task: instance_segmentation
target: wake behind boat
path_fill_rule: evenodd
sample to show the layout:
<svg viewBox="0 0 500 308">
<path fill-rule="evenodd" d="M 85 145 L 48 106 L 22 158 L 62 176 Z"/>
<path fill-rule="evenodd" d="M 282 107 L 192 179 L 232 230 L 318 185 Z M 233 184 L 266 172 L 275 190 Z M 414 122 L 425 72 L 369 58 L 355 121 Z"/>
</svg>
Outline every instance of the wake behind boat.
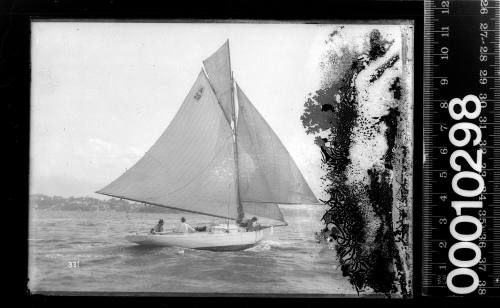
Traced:
<svg viewBox="0 0 500 308">
<path fill-rule="evenodd" d="M 278 222 L 274 226 L 287 225 L 278 204 L 318 204 L 317 200 L 291 156 L 272 129 L 246 96 L 233 78 L 230 61 L 229 41 L 203 62 L 204 67 L 173 120 L 157 141 L 135 165 L 107 186 L 97 192 L 106 195 L 173 209 L 233 220 L 238 223 L 251 216 L 268 218 Z M 204 232 L 152 234 L 138 234 L 126 236 L 126 240 L 143 245 L 178 246 L 188 248 L 216 250 L 241 250 L 251 247 L 273 232 L 273 226 L 247 230 L 230 224 Z"/>
</svg>

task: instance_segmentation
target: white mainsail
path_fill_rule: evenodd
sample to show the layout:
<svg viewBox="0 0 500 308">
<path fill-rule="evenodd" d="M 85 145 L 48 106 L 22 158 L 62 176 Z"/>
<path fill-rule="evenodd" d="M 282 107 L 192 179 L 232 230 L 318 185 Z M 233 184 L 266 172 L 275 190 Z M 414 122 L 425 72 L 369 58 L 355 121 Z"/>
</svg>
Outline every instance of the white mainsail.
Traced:
<svg viewBox="0 0 500 308">
<path fill-rule="evenodd" d="M 237 218 L 237 203 L 235 198 L 233 134 L 206 76 L 202 70 L 180 109 L 168 127 L 156 142 L 136 164 L 113 182 L 97 192 L 106 195 L 192 212 L 233 219 Z"/>
<path fill-rule="evenodd" d="M 213 88 L 221 106 L 229 123 L 234 115 L 234 108 L 231 73 L 229 46 L 229 41 L 226 41 L 217 51 L 208 58 L 203 61 L 204 67 Z"/>
<path fill-rule="evenodd" d="M 251 103 L 237 84 L 238 118 L 236 119 L 228 41 L 218 51 L 203 62 L 208 76 L 202 71 L 173 120 L 157 141 L 135 165 L 114 181 L 102 189 L 98 193 L 145 203 L 218 217 L 238 219 L 244 215 L 265 217 L 280 221 L 285 221 L 278 204 L 314 204 L 319 203 L 292 158 L 272 129 Z"/>
</svg>

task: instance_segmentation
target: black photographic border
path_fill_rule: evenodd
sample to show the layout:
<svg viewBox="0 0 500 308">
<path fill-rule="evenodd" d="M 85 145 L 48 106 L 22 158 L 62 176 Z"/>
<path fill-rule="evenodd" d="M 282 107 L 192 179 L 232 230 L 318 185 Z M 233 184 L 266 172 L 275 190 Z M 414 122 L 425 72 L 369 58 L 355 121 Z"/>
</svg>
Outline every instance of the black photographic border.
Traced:
<svg viewBox="0 0 500 308">
<path fill-rule="evenodd" d="M 222 304 L 240 306 L 253 306 L 262 304 L 311 306 L 322 305 L 342 305 L 356 303 L 373 305 L 393 303 L 397 305 L 424 303 L 432 299 L 422 297 L 420 285 L 421 277 L 421 200 L 422 167 L 423 45 L 423 28 L 424 10 L 423 1 L 401 0 L 287 1 L 194 1 L 157 2 L 147 1 L 136 2 L 113 0 L 102 1 L 40 0 L 15 1 L 2 4 L 4 11 L 0 20 L 0 71 L 2 75 L 0 86 L 7 125 L 7 145 L 3 147 L 8 171 L 3 180 L 7 185 L 4 207 L 4 219 L 11 223 L 5 230 L 16 236 L 8 238 L 9 263 L 3 264 L 15 273 L 8 280 L 13 291 L 7 293 L 21 297 L 31 306 L 104 305 L 148 305 L 177 306 L 189 303 L 199 307 L 211 304 Z M 321 295 L 282 295 L 253 295 L 247 298 L 225 294 L 194 294 L 164 297 L 122 296 L 116 294 L 103 296 L 85 295 L 69 296 L 31 295 L 27 289 L 28 265 L 28 226 L 30 115 L 30 37 L 31 20 L 71 20 L 152 21 L 188 20 L 193 21 L 229 21 L 233 20 L 298 22 L 305 23 L 368 21 L 412 20 L 414 24 L 414 110 L 413 243 L 413 299 L 406 300 L 365 297 L 356 298 Z"/>
</svg>

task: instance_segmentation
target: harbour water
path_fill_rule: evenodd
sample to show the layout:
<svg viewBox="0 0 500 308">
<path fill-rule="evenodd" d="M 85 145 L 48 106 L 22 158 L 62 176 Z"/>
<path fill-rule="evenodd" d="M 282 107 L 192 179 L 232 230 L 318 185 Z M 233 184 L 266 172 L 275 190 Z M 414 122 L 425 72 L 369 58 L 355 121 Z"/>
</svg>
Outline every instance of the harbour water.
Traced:
<svg viewBox="0 0 500 308">
<path fill-rule="evenodd" d="M 320 219 L 324 211 L 319 207 L 301 205 L 297 206 L 283 206 L 282 211 L 289 225 L 275 228 L 272 236 L 252 248 L 237 252 L 215 252 L 169 247 L 144 247 L 125 241 L 124 235 L 137 231 L 148 231 L 160 218 L 164 219 L 166 227 L 173 226 L 183 215 L 193 225 L 215 220 L 206 216 L 191 214 L 175 214 L 102 211 L 69 211 L 32 209 L 30 213 L 29 254 L 29 288 L 32 293 L 69 291 L 74 292 L 145 292 L 182 293 L 191 292 L 202 293 L 326 294 L 335 295 L 357 294 L 340 270 L 333 250 L 315 241 L 314 234 L 322 228 Z"/>
</svg>

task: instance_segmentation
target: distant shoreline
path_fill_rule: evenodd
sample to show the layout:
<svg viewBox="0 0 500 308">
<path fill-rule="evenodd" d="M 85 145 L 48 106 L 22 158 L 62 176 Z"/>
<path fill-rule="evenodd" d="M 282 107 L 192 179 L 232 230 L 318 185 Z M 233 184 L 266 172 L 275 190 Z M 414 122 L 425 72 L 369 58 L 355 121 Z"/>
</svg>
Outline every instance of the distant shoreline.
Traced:
<svg viewBox="0 0 500 308">
<path fill-rule="evenodd" d="M 31 209 L 50 210 L 79 211 L 106 211 L 129 212 L 158 213 L 180 213 L 179 211 L 172 209 L 124 200 L 125 199 L 112 198 L 105 200 L 89 197 L 72 197 L 50 196 L 42 194 L 31 194 L 29 200 L 29 204 Z"/>
</svg>

